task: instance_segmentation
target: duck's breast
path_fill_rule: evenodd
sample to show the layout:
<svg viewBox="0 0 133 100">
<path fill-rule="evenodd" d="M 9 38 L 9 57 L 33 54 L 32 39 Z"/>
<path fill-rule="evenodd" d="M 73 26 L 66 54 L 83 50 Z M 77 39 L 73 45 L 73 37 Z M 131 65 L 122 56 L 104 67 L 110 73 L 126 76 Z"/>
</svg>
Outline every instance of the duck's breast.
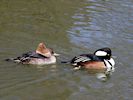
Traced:
<svg viewBox="0 0 133 100">
<path fill-rule="evenodd" d="M 32 58 L 29 62 L 29 64 L 35 64 L 39 65 L 48 64 L 52 64 L 56 63 L 56 58 L 54 56 L 50 56 L 52 57 L 41 59 L 43 58 Z"/>
<path fill-rule="evenodd" d="M 82 66 L 87 69 L 94 69 L 95 70 L 106 69 L 106 67 L 104 63 L 105 62 L 99 61 L 91 61 L 87 62 L 81 63 Z"/>
</svg>

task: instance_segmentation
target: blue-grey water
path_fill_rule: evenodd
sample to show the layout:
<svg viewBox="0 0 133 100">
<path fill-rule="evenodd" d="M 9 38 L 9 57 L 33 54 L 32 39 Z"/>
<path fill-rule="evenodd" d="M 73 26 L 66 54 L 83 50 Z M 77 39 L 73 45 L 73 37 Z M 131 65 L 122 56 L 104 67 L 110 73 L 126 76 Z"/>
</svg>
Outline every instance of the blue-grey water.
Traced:
<svg viewBox="0 0 133 100">
<path fill-rule="evenodd" d="M 0 100 L 133 100 L 133 57 L 133 1 L 131 0 L 57 0 L 1 0 L 0 5 Z M 90 74 L 84 70 L 78 71 L 73 71 L 72 66 L 59 63 L 62 60 L 68 60 L 77 55 L 84 53 L 93 53 L 97 49 L 101 48 L 103 47 L 110 47 L 112 50 L 114 59 L 116 63 L 115 67 L 116 67 L 115 71 L 107 81 L 102 81 L 96 78 L 95 74 Z M 58 59 L 57 64 L 51 65 L 45 65 L 41 66 L 33 65 L 25 65 L 8 62 L 4 61 L 5 58 L 14 57 L 28 51 L 35 50 L 39 42 L 45 42 L 47 46 L 53 48 L 56 52 L 62 55 L 56 59 Z"/>
</svg>

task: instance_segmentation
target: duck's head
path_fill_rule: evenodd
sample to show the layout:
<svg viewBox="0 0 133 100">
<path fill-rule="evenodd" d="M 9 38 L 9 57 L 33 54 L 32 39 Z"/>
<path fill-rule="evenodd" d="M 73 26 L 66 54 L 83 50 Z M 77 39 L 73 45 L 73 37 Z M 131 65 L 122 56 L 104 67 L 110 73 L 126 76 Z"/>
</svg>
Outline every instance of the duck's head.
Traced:
<svg viewBox="0 0 133 100">
<path fill-rule="evenodd" d="M 111 58 L 112 54 L 111 49 L 107 47 L 106 48 L 102 48 L 95 51 L 94 54 L 99 57 L 102 57 L 104 59 L 108 59 L 109 60 Z"/>
<path fill-rule="evenodd" d="M 58 56 L 60 55 L 56 53 L 51 49 L 46 47 L 46 45 L 42 42 L 41 44 L 40 42 L 36 50 L 36 53 L 40 54 L 46 57 L 50 57 L 54 55 L 54 56 Z"/>
</svg>

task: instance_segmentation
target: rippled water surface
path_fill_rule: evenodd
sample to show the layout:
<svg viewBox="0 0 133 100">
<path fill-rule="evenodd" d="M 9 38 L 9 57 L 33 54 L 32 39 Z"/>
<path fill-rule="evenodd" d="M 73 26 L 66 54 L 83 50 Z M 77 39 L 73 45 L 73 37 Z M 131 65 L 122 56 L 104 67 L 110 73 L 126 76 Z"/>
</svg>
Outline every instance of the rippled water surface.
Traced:
<svg viewBox="0 0 133 100">
<path fill-rule="evenodd" d="M 0 100 L 132 100 L 133 96 L 133 65 L 132 61 L 133 49 L 133 0 L 20 0 L 1 0 L 0 5 L 0 72 Z M 95 51 L 97 48 L 108 47 L 112 49 L 115 61 L 116 61 L 116 69 L 115 71 L 108 80 L 104 82 L 96 78 L 96 76 L 85 71 L 73 71 L 72 66 L 59 63 L 62 60 L 69 60 L 74 56 L 83 53 L 89 53 Z M 4 59 L 10 57 L 14 57 L 28 51 L 35 50 L 39 42 L 43 42 L 42 41 L 46 43 L 48 47 L 53 48 L 56 52 L 61 54 L 56 65 L 46 65 L 42 66 L 32 65 L 23 65 L 9 62 L 5 62 Z"/>
</svg>

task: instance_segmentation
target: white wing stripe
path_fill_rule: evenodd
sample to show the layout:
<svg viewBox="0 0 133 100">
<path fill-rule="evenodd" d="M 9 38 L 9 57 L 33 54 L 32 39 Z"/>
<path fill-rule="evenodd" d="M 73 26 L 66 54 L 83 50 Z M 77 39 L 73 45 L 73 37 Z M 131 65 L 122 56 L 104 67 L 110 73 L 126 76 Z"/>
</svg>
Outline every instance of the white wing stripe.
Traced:
<svg viewBox="0 0 133 100">
<path fill-rule="evenodd" d="M 82 56 L 79 56 L 79 58 L 78 56 L 74 62 L 84 62 L 92 59 L 90 59 L 90 58 Z"/>
</svg>

